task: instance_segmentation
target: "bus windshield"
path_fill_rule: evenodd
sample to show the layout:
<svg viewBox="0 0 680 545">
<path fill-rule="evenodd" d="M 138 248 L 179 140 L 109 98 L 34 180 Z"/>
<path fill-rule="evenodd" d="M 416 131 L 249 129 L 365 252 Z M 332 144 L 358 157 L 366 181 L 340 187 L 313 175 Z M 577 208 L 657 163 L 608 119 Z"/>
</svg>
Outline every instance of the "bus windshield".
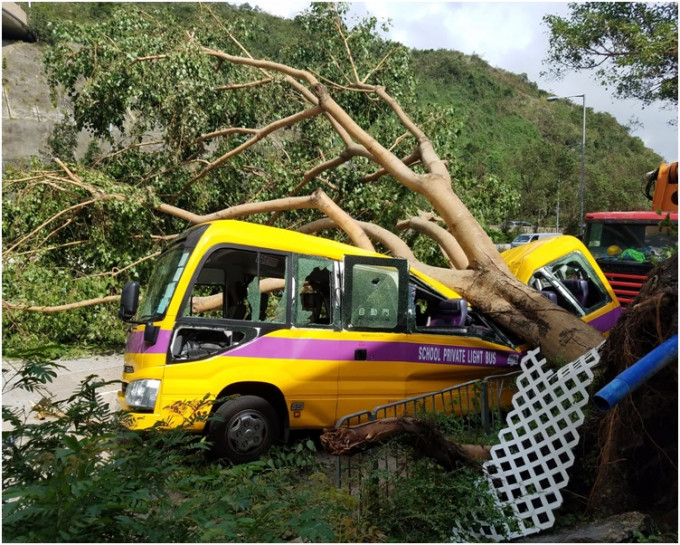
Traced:
<svg viewBox="0 0 680 545">
<path fill-rule="evenodd" d="M 191 250 L 179 245 L 176 245 L 165 251 L 159 258 L 149 280 L 148 287 L 142 299 L 139 310 L 139 320 L 144 321 L 155 321 L 163 318 L 189 257 Z"/>
</svg>

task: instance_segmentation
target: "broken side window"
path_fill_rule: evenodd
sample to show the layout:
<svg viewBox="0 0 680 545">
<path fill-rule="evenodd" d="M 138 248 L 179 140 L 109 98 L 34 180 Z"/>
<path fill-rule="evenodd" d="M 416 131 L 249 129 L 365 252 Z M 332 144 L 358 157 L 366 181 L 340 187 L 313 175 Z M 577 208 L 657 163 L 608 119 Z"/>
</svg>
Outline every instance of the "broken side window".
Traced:
<svg viewBox="0 0 680 545">
<path fill-rule="evenodd" d="M 332 289 L 332 283 L 333 261 L 325 258 L 298 255 L 296 259 L 295 290 L 293 323 L 299 327 L 322 326 L 330 326 L 334 324 L 331 299 Z"/>
</svg>

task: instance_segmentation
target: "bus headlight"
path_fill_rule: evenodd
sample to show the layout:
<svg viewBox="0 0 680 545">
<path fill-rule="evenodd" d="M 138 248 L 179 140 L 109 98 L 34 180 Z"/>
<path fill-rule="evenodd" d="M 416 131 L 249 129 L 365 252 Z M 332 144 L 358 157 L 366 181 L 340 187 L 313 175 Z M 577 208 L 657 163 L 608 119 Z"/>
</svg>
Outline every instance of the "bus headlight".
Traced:
<svg viewBox="0 0 680 545">
<path fill-rule="evenodd" d="M 161 380 L 151 379 L 145 379 L 130 382 L 125 392 L 125 400 L 127 405 L 132 409 L 153 410 L 161 383 Z"/>
</svg>

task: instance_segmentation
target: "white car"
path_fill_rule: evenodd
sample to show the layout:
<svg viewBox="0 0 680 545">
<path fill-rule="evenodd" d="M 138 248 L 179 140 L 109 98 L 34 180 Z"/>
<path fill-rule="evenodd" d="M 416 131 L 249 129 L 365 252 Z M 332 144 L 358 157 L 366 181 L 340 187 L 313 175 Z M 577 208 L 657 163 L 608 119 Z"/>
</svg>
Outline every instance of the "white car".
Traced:
<svg viewBox="0 0 680 545">
<path fill-rule="evenodd" d="M 559 233 L 525 233 L 517 236 L 511 243 L 511 248 L 515 247 L 544 238 L 549 238 L 559 236 Z"/>
</svg>

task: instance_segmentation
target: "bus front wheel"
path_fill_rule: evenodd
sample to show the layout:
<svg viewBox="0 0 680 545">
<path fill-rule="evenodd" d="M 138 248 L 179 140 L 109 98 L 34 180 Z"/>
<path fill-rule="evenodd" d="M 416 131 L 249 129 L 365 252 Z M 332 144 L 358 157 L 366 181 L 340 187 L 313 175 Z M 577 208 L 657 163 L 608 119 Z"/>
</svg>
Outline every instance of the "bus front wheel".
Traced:
<svg viewBox="0 0 680 545">
<path fill-rule="evenodd" d="M 208 436 L 212 443 L 213 454 L 218 458 L 226 458 L 235 463 L 243 463 L 256 460 L 269 449 L 272 444 L 280 435 L 280 423 L 276 412 L 269 402 L 262 398 L 250 395 L 245 395 L 225 402 L 217 409 L 209 426 Z"/>
</svg>

